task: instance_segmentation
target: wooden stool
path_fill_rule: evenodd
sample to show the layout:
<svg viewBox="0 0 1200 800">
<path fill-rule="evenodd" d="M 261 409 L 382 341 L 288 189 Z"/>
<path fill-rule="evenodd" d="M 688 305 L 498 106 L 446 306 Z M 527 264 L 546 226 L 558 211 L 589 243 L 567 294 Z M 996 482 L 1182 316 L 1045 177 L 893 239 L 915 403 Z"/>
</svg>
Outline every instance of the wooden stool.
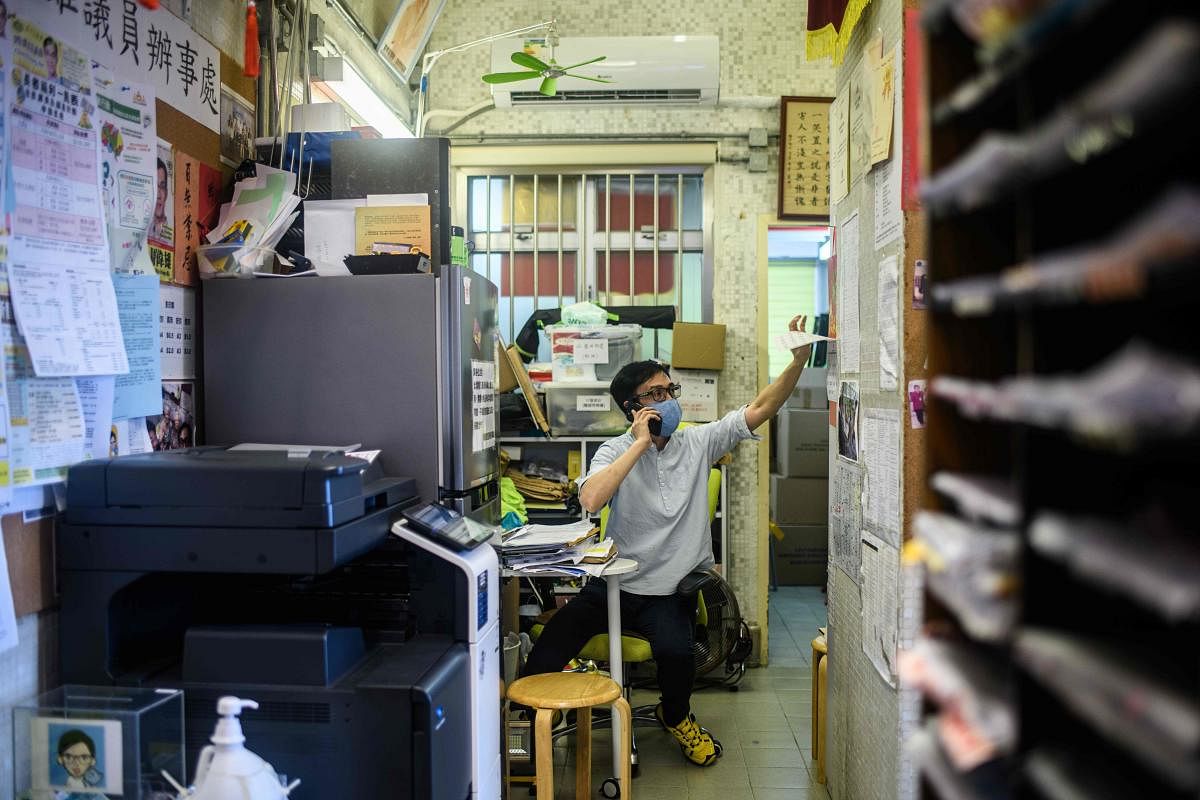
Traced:
<svg viewBox="0 0 1200 800">
<path fill-rule="evenodd" d="M 821 784 L 825 784 L 825 748 L 827 672 L 828 655 L 826 634 L 823 632 L 812 640 L 812 746 L 813 757 L 817 767 L 816 781 Z"/>
<path fill-rule="evenodd" d="M 553 742 L 551 732 L 553 710 L 576 709 L 576 798 L 580 800 L 590 798 L 591 760 L 591 707 L 612 704 L 614 714 L 619 715 L 621 730 L 621 773 L 619 777 L 620 796 L 627 800 L 631 797 L 631 710 L 618 684 L 609 678 L 591 673 L 547 673 L 522 678 L 509 685 L 507 694 L 510 701 L 536 709 L 535 730 L 537 800 L 552 800 L 554 795 L 553 782 Z"/>
</svg>

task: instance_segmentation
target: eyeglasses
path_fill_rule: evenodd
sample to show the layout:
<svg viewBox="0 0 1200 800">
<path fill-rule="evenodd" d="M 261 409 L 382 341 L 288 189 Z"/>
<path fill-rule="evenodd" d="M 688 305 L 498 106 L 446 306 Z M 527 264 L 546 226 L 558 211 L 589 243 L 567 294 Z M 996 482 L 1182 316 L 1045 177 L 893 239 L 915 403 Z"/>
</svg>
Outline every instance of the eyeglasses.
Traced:
<svg viewBox="0 0 1200 800">
<path fill-rule="evenodd" d="M 75 764 L 85 764 L 94 760 L 94 756 L 86 754 L 81 755 L 67 754 L 60 756 L 64 762 Z"/>
<path fill-rule="evenodd" d="M 636 395 L 631 399 L 636 403 L 641 403 L 647 400 L 654 402 L 663 402 L 669 399 L 678 398 L 681 392 L 681 384 L 672 383 L 666 386 L 657 386 L 646 392 Z"/>
</svg>

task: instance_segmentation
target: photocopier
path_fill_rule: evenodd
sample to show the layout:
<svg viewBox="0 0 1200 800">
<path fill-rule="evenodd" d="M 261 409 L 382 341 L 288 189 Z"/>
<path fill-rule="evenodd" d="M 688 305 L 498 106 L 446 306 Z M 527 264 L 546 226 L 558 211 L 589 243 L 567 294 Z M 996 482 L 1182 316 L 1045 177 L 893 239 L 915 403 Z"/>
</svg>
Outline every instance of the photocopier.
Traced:
<svg viewBox="0 0 1200 800">
<path fill-rule="evenodd" d="M 168 687 L 184 690 L 187 764 L 190 771 L 211 733 L 217 697 L 230 694 L 255 699 L 261 707 L 242 722 L 255 750 L 281 774 L 303 779 L 292 798 L 483 798 L 499 792 L 498 563 L 490 546 L 458 553 L 412 530 L 391 534 L 402 512 L 418 503 L 414 480 L 383 476 L 376 464 L 341 452 L 201 447 L 83 462 L 69 468 L 66 506 L 57 529 L 62 680 L 70 684 Z"/>
</svg>

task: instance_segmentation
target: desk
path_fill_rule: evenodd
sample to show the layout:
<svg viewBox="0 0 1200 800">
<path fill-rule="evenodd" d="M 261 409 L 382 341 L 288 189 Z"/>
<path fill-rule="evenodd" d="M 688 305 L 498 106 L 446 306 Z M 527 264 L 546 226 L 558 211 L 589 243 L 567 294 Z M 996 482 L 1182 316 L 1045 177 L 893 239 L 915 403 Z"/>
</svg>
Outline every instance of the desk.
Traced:
<svg viewBox="0 0 1200 800">
<path fill-rule="evenodd" d="M 639 566 L 633 559 L 618 557 L 608 564 L 600 577 L 605 578 L 607 593 L 607 609 L 609 644 L 609 661 L 611 678 L 624 689 L 621 637 L 622 632 L 619 597 L 621 576 L 635 573 Z M 618 718 L 614 713 L 611 718 L 612 722 L 613 751 L 613 780 L 619 782 L 620 768 L 619 760 L 621 751 L 619 745 L 621 733 Z M 503 569 L 503 577 L 541 577 L 558 575 L 576 577 L 567 573 L 539 572 L 530 576 L 518 570 Z"/>
</svg>

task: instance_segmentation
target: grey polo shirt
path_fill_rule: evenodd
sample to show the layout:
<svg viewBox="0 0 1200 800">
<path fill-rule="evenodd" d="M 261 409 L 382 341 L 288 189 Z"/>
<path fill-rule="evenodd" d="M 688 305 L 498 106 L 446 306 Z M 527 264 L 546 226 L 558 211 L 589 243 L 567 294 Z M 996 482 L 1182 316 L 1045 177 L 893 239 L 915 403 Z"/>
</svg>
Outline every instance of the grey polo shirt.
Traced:
<svg viewBox="0 0 1200 800">
<path fill-rule="evenodd" d="M 688 427 L 676 432 L 661 451 L 652 445 L 635 464 L 611 499 L 606 534 L 614 539 L 619 555 L 637 560 L 639 571 L 621 581 L 621 589 L 640 595 L 673 595 L 680 580 L 692 571 L 713 565 L 707 490 L 708 476 L 713 463 L 745 439 L 761 439 L 748 429 L 744 406 L 711 423 Z M 579 487 L 633 446 L 635 438 L 628 432 L 601 445 L 591 463 L 589 473 L 579 481 Z"/>
</svg>

